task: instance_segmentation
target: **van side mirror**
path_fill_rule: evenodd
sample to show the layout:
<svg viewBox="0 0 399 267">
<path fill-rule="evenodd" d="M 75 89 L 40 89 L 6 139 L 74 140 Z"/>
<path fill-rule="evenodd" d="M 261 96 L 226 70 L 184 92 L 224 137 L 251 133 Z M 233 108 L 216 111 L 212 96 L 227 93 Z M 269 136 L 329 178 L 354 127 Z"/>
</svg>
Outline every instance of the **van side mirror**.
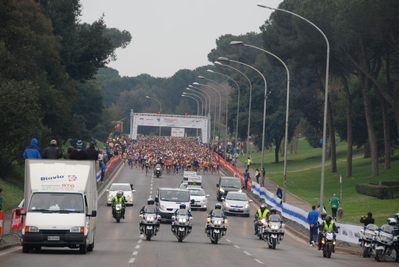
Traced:
<svg viewBox="0 0 399 267">
<path fill-rule="evenodd" d="M 159 197 L 155 197 L 155 202 L 159 203 L 157 202 L 159 202 Z"/>
<path fill-rule="evenodd" d="M 88 217 L 96 217 L 97 216 L 97 212 L 98 211 L 94 210 L 93 209 L 92 214 L 87 214 Z"/>
<path fill-rule="evenodd" d="M 249 204 L 250 203 L 254 202 L 252 200 L 248 200 Z"/>
<path fill-rule="evenodd" d="M 109 191 L 109 189 L 106 189 L 107 194 Z"/>
<path fill-rule="evenodd" d="M 17 216 L 21 216 L 22 215 L 23 216 L 27 214 L 25 213 L 21 213 L 20 209 L 18 209 L 20 208 L 16 209 L 16 214 Z"/>
<path fill-rule="evenodd" d="M 134 190 L 134 188 L 133 184 L 130 184 L 132 190 Z"/>
</svg>

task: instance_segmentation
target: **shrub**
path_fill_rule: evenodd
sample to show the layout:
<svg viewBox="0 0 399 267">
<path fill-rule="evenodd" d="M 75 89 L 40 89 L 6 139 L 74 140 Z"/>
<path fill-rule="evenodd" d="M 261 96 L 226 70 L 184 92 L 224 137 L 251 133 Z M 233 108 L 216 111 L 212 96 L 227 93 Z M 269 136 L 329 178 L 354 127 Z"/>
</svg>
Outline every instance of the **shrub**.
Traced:
<svg viewBox="0 0 399 267">
<path fill-rule="evenodd" d="M 357 193 L 366 195 L 379 198 L 380 199 L 390 199 L 399 198 L 399 184 L 395 181 L 391 181 L 393 182 L 382 182 L 381 186 L 378 185 L 378 183 L 368 184 L 356 184 L 356 191 Z"/>
</svg>

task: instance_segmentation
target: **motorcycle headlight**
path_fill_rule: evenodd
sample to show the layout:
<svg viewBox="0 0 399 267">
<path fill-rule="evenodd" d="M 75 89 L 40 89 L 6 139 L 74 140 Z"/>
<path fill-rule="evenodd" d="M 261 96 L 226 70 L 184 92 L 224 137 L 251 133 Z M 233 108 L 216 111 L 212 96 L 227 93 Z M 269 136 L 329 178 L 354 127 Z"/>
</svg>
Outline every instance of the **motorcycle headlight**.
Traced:
<svg viewBox="0 0 399 267">
<path fill-rule="evenodd" d="M 264 225 L 266 223 L 266 219 L 264 218 L 262 218 L 261 221 Z"/>
<path fill-rule="evenodd" d="M 219 190 L 222 194 L 223 193 L 226 191 L 222 188 L 219 188 Z"/>
<path fill-rule="evenodd" d="M 184 218 L 180 218 L 179 221 L 181 223 L 186 223 L 187 220 Z"/>
<path fill-rule="evenodd" d="M 75 227 L 71 227 L 70 230 L 71 233 L 84 233 L 85 227 L 73 226 Z"/>
<path fill-rule="evenodd" d="M 272 225 L 271 228 L 273 230 L 278 230 L 279 228 L 279 226 L 277 225 Z"/>
</svg>

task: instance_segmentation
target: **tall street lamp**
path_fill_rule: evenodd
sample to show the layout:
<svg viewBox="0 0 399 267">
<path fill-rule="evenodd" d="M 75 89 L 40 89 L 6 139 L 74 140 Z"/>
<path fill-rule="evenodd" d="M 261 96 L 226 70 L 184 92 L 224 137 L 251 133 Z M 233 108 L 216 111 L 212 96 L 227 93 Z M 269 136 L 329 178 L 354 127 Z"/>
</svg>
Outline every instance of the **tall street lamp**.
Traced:
<svg viewBox="0 0 399 267">
<path fill-rule="evenodd" d="M 250 129 L 251 110 L 252 94 L 252 84 L 250 80 L 244 73 L 237 69 L 231 66 L 223 64 L 219 61 L 217 61 L 213 62 L 217 65 L 228 67 L 232 69 L 233 69 L 241 74 L 246 78 L 249 83 L 250 94 L 249 101 L 249 108 L 248 121 L 247 140 L 247 147 L 246 156 L 246 160 L 248 160 L 249 145 Z M 238 128 L 238 112 L 237 114 L 237 130 Z M 238 107 L 239 105 L 239 97 L 238 99 Z M 221 59 L 228 59 L 226 58 L 218 58 Z"/>
<path fill-rule="evenodd" d="M 222 60 L 235 63 L 240 64 L 247 67 L 251 68 L 251 69 L 256 71 L 263 79 L 264 83 L 264 103 L 263 122 L 262 142 L 262 146 L 261 165 L 261 169 L 263 169 L 264 159 L 264 152 L 265 132 L 266 118 L 266 114 L 267 92 L 267 82 L 264 76 L 259 70 L 252 66 L 242 62 L 233 60 L 226 58 L 222 58 Z M 221 60 L 221 58 L 218 59 Z"/>
<path fill-rule="evenodd" d="M 193 94 L 191 94 L 184 92 L 183 91 L 182 95 L 193 97 L 195 97 L 195 100 L 199 99 L 201 102 L 201 108 L 199 108 L 197 116 L 198 115 L 204 116 L 203 115 L 203 108 L 204 106 L 202 98 L 200 96 Z M 201 112 L 199 111 L 200 109 L 201 111 Z"/>
<path fill-rule="evenodd" d="M 210 117 L 211 111 L 211 99 L 212 99 L 210 95 L 211 94 L 209 94 L 203 89 L 196 87 L 192 86 L 194 85 L 189 85 L 190 90 L 191 89 L 195 89 L 198 90 L 202 92 L 206 95 L 207 95 L 208 99 L 209 99 L 208 103 L 209 113 L 208 113 Z M 216 111 L 214 113 L 214 133 L 215 131 L 215 119 Z M 211 121 L 210 123 L 210 130 L 211 128 Z M 213 138 L 214 136 L 215 132 L 214 134 L 213 132 Z M 211 136 L 208 137 L 211 138 Z M 216 106 L 215 109 L 216 110 Z"/>
<path fill-rule="evenodd" d="M 159 103 L 160 107 L 160 112 L 162 115 L 162 105 L 160 101 L 152 97 L 146 96 L 147 99 L 151 99 L 157 101 Z M 161 136 L 161 125 L 159 128 L 159 136 Z"/>
<path fill-rule="evenodd" d="M 204 97 L 203 106 L 203 113 L 204 111 L 203 115 L 207 116 L 208 109 L 207 108 L 207 101 L 208 101 L 207 97 L 203 94 L 197 91 L 191 89 L 194 89 L 192 88 L 186 88 L 186 90 L 190 91 L 194 96 L 196 92 L 198 94 L 203 97 Z M 198 96 L 201 100 L 202 102 L 202 98 L 197 95 L 195 96 Z"/>
<path fill-rule="evenodd" d="M 286 188 L 287 166 L 287 157 L 288 135 L 288 129 L 289 111 L 289 107 L 290 85 L 290 73 L 288 68 L 284 61 L 282 61 L 279 57 L 272 53 L 268 51 L 255 46 L 246 44 L 241 41 L 233 41 L 229 43 L 232 45 L 240 45 L 256 49 L 268 54 L 272 56 L 282 63 L 286 70 L 287 78 L 287 87 L 286 108 L 286 112 L 285 133 L 285 137 L 284 158 L 284 189 L 283 200 L 285 203 L 286 197 Z"/>
<path fill-rule="evenodd" d="M 210 69 L 206 70 L 211 73 L 212 73 L 224 76 L 225 77 L 232 81 L 236 85 L 238 92 L 237 111 L 237 118 L 235 135 L 234 158 L 236 159 L 235 154 L 236 156 L 238 141 L 238 132 L 239 114 L 240 95 L 240 88 L 237 82 L 229 76 L 219 72 L 216 72 Z M 216 61 L 215 64 L 220 63 L 219 65 L 221 66 L 225 66 L 229 67 L 228 65 L 224 65 L 221 63 Z M 227 126 L 227 118 L 226 120 L 226 128 Z"/>
<path fill-rule="evenodd" d="M 197 117 L 199 114 L 199 103 L 197 99 L 196 98 L 189 95 L 183 92 L 181 96 L 184 97 L 190 98 L 196 101 L 197 105 Z M 198 127 L 196 130 L 196 135 L 198 138 Z"/>
<path fill-rule="evenodd" d="M 325 90 L 325 99 L 324 110 L 323 133 L 322 156 L 321 184 L 320 195 L 320 208 L 319 212 L 322 213 L 323 209 L 324 187 L 325 160 L 326 144 L 326 130 L 327 116 L 328 94 L 329 67 L 330 47 L 328 39 L 322 30 L 313 23 L 307 19 L 297 14 L 287 10 L 275 8 L 270 7 L 261 2 L 260 1 L 257 5 L 260 7 L 283 12 L 293 15 L 307 22 L 314 27 L 321 33 L 324 38 L 326 42 L 327 50 L 326 63 L 326 67 Z"/>
<path fill-rule="evenodd" d="M 226 121 L 225 138 L 227 143 L 228 133 L 228 130 L 227 126 L 228 122 L 228 107 L 229 109 L 228 101 L 229 103 L 228 95 L 228 91 L 224 86 L 217 82 L 213 80 L 205 78 L 204 76 L 198 76 L 199 79 L 203 79 L 207 81 L 212 82 L 218 85 L 225 90 L 226 94 Z M 225 145 L 225 149 L 227 148 L 227 144 Z M 226 158 L 226 152 L 225 154 L 225 160 Z"/>
</svg>

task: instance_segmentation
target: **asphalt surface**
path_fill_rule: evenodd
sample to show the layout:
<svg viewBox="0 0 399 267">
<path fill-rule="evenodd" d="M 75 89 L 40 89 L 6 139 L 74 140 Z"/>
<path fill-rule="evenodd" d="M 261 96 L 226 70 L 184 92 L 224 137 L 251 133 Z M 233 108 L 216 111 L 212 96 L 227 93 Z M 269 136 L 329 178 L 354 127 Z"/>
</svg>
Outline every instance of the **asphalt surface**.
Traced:
<svg viewBox="0 0 399 267">
<path fill-rule="evenodd" d="M 329 259 L 323 258 L 322 253 L 304 241 L 286 231 L 285 239 L 279 244 L 275 250 L 268 248 L 267 244 L 254 236 L 253 216 L 257 208 L 254 203 L 251 207 L 251 214 L 249 218 L 245 217 L 228 216 L 228 226 L 227 235 L 220 240 L 219 244 L 212 244 L 204 232 L 206 217 L 206 211 L 193 211 L 193 232 L 180 244 L 170 230 L 170 224 L 162 224 L 159 233 L 149 241 L 140 235 L 139 228 L 139 211 L 145 204 L 149 196 L 155 197 L 156 189 L 160 187 L 178 187 L 182 179 L 182 175 L 164 174 L 159 178 L 147 176 L 138 169 L 130 169 L 125 165 L 115 178 L 114 182 L 126 182 L 133 183 L 136 191 L 134 197 L 134 207 L 127 207 L 125 219 L 118 224 L 112 217 L 111 208 L 106 205 L 106 193 L 99 198 L 98 209 L 97 226 L 94 251 L 84 255 L 79 254 L 78 250 L 66 248 L 42 248 L 40 252 L 33 251 L 28 254 L 23 254 L 21 246 L 0 252 L 0 266 L 76 266 L 197 266 L 201 267 L 205 265 L 212 266 L 301 266 L 392 266 L 396 263 L 378 263 L 372 258 L 366 259 L 362 257 L 337 252 Z M 203 187 L 206 193 L 210 195 L 208 202 L 209 207 L 213 207 L 216 202 L 216 184 L 219 176 L 209 175 L 203 175 Z"/>
</svg>

